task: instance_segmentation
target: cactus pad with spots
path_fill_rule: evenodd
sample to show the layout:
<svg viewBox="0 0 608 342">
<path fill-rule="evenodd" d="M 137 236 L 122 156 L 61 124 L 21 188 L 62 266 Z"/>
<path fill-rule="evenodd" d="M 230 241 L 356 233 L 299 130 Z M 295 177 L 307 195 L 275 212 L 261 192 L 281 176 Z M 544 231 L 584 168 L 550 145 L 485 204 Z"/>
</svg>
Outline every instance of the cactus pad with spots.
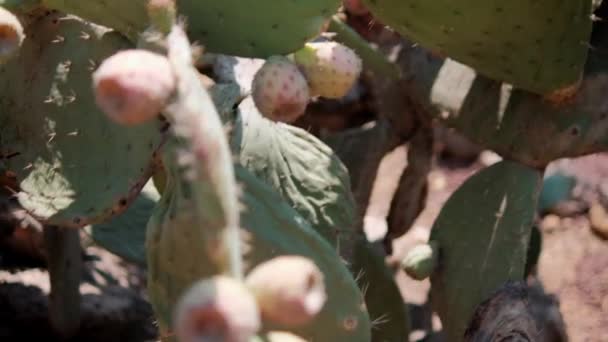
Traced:
<svg viewBox="0 0 608 342">
<path fill-rule="evenodd" d="M 91 74 L 98 64 L 117 50 L 132 46 L 123 37 L 104 28 L 87 23 L 78 18 L 57 13 L 51 13 L 30 24 L 26 32 L 27 36 L 19 56 L 0 68 L 2 97 L 0 101 L 2 134 L 0 138 L 0 150 L 4 166 L 17 174 L 20 189 L 14 189 L 22 206 L 38 219 L 49 224 L 74 227 L 82 227 L 122 212 L 137 195 L 151 174 L 152 156 L 161 143 L 161 123 L 156 121 L 131 128 L 124 128 L 112 123 L 95 105 L 91 83 Z"/>
</svg>

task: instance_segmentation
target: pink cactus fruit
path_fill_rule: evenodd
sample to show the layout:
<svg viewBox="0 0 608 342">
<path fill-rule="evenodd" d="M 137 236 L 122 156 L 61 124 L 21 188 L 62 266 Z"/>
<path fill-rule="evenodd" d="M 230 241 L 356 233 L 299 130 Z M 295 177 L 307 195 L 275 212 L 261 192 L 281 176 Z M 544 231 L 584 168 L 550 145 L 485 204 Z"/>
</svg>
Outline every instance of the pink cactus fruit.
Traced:
<svg viewBox="0 0 608 342">
<path fill-rule="evenodd" d="M 314 262 L 306 258 L 298 256 L 280 256 L 259 265 L 250 272 L 246 279 L 246 284 L 256 296 L 263 318 L 286 327 L 295 327 L 307 324 L 322 310 L 327 298 L 323 275 Z"/>
<path fill-rule="evenodd" d="M 252 84 L 252 97 L 257 108 L 263 115 L 271 120 L 281 122 L 292 123 L 305 113 L 310 98 L 308 85 L 306 79 L 297 66 L 284 56 L 270 56 L 255 75 Z"/>
<path fill-rule="evenodd" d="M 301 337 L 289 332 L 279 331 L 271 331 L 265 335 L 266 340 L 264 341 L 269 342 L 306 342 L 306 340 Z"/>
<path fill-rule="evenodd" d="M 202 280 L 196 283 L 183 295 L 178 304 L 174 317 L 175 332 L 180 342 L 210 341 L 239 342 L 249 342 L 256 334 L 261 326 L 259 310 L 254 297 L 248 289 L 240 281 L 224 276 L 215 276 L 215 277 Z"/>
<path fill-rule="evenodd" d="M 111 120 L 124 125 L 136 125 L 147 121 L 155 117 L 162 111 L 168 100 L 175 90 L 176 82 L 170 63 L 166 57 L 146 50 L 131 49 L 121 51 L 106 59 L 93 74 L 93 85 L 97 104 Z"/>
<path fill-rule="evenodd" d="M 14 56 L 20 48 L 25 38 L 23 27 L 17 17 L 12 13 L 4 8 L 0 7 L 0 62 L 4 62 Z"/>
<path fill-rule="evenodd" d="M 312 42 L 308 43 L 300 50 L 294 54 L 295 62 L 303 72 L 309 83 L 311 96 L 319 96 L 332 99 L 336 99 L 344 97 L 353 87 L 361 74 L 362 68 L 362 61 L 353 50 L 339 43 L 330 41 L 324 42 Z"/>
</svg>

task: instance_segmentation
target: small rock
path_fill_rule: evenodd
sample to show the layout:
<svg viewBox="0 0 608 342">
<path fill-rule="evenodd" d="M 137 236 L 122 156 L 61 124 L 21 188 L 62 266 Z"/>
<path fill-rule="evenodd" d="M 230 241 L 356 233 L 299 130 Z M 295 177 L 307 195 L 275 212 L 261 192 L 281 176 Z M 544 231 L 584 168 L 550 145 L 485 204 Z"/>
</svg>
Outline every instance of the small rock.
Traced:
<svg viewBox="0 0 608 342">
<path fill-rule="evenodd" d="M 429 174 L 429 178 L 430 190 L 433 191 L 440 191 L 444 189 L 447 185 L 447 181 L 446 177 L 443 173 L 435 171 L 433 171 Z"/>
<path fill-rule="evenodd" d="M 540 226 L 542 231 L 549 233 L 553 232 L 557 230 L 561 227 L 561 221 L 560 217 L 556 215 L 552 214 L 548 215 L 543 218 Z"/>
</svg>

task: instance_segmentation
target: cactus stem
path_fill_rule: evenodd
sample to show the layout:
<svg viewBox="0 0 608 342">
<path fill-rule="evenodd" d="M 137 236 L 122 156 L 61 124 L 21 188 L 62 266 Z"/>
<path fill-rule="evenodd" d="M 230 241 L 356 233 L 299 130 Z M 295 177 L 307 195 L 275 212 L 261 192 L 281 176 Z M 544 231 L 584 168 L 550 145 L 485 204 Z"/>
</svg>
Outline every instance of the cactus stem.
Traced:
<svg viewBox="0 0 608 342">
<path fill-rule="evenodd" d="M 165 113 L 172 126 L 175 135 L 185 140 L 189 146 L 178 153 L 182 160 L 191 160 L 190 167 L 185 174 L 191 174 L 195 176 L 194 182 L 200 182 L 198 186 L 193 186 L 196 192 L 194 200 L 199 222 L 205 222 L 205 232 L 208 236 L 209 255 L 217 264 L 220 270 L 238 279 L 243 277 L 239 236 L 239 214 L 236 183 L 231 152 L 220 118 L 210 96 L 205 90 L 194 67 L 189 42 L 185 32 L 179 26 L 175 26 L 167 38 L 169 49 L 169 57 L 178 81 L 176 101 L 167 106 Z"/>
<path fill-rule="evenodd" d="M 49 315 L 50 321 L 54 329 L 64 338 L 68 338 L 74 335 L 80 327 L 80 298 L 79 287 L 82 269 L 82 261 L 80 243 L 79 230 L 62 228 L 54 226 L 47 226 L 44 230 L 44 235 L 48 258 L 48 265 L 51 288 L 49 299 Z"/>
</svg>

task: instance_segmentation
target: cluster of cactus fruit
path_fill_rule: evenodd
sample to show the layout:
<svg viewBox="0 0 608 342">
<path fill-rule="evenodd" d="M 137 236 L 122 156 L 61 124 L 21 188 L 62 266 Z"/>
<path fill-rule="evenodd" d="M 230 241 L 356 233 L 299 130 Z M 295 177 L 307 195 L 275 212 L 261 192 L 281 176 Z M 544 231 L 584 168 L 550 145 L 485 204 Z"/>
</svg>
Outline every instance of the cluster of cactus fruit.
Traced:
<svg viewBox="0 0 608 342">
<path fill-rule="evenodd" d="M 149 295 L 163 339 L 185 341 L 407 341 L 410 320 L 392 273 L 364 236 L 349 174 L 359 171 L 347 168 L 327 144 L 293 124 L 316 98 L 342 99 L 366 74 L 384 87 L 397 89 L 400 116 L 417 116 L 416 122 L 439 120 L 506 159 L 473 175 L 451 196 L 433 225 L 429 243 L 414 249 L 403 261 L 403 269 L 415 279 L 431 279 L 431 300 L 450 341 L 486 340 L 472 333 L 469 325 L 478 307 L 506 283 L 525 279 L 530 239 L 545 167 L 553 160 L 608 150 L 605 99 L 607 65 L 601 54 L 602 28 L 591 19 L 598 3 L 590 0 L 576 2 L 514 0 L 510 2 L 387 0 L 344 1 L 344 6 L 350 15 L 372 15 L 401 35 L 399 56 L 392 62 L 336 16 L 342 3 L 337 0 L 260 0 L 249 10 L 238 0 L 171 0 L 95 1 L 17 0 L 0 2 L 0 156 L 4 202 L 14 201 L 46 229 L 88 229 L 99 244 L 130 260 L 147 265 Z M 158 192 L 150 204 L 146 190 L 150 186 Z M 212 78 L 200 71 L 212 64 Z"/>
</svg>

